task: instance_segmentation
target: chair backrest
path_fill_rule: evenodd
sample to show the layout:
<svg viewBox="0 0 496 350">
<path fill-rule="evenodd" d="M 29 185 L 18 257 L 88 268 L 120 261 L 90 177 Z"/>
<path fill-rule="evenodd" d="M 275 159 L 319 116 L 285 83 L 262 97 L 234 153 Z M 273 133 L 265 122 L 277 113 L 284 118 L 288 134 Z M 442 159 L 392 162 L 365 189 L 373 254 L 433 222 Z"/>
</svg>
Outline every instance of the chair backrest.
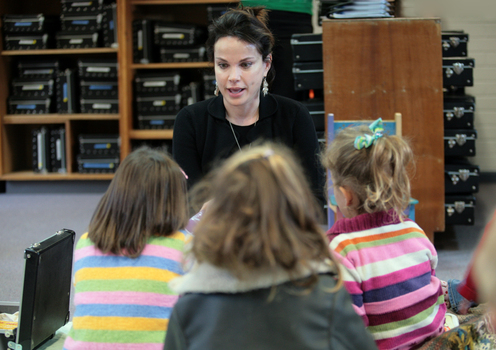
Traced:
<svg viewBox="0 0 496 350">
<path fill-rule="evenodd" d="M 374 120 L 335 120 L 334 116 L 331 112 L 327 117 L 327 143 L 328 145 L 333 141 L 335 136 L 343 129 L 347 127 L 361 125 L 370 125 Z M 334 195 L 331 176 L 329 171 L 327 171 L 328 207 L 327 213 L 328 215 L 328 227 L 330 228 L 335 222 L 336 205 L 333 201 Z M 402 117 L 401 113 L 395 113 L 394 119 L 387 120 L 383 120 L 384 133 L 390 135 L 402 135 Z"/>
</svg>

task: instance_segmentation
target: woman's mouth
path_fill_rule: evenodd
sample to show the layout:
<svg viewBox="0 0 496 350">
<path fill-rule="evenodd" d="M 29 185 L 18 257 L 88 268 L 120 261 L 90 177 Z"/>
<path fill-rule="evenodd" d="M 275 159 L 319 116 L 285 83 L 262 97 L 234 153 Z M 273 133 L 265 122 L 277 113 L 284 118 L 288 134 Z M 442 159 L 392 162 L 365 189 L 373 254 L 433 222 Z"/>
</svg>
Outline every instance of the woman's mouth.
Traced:
<svg viewBox="0 0 496 350">
<path fill-rule="evenodd" d="M 228 90 L 230 94 L 235 95 L 239 94 L 244 91 L 244 88 L 229 88 L 226 90 Z"/>
</svg>

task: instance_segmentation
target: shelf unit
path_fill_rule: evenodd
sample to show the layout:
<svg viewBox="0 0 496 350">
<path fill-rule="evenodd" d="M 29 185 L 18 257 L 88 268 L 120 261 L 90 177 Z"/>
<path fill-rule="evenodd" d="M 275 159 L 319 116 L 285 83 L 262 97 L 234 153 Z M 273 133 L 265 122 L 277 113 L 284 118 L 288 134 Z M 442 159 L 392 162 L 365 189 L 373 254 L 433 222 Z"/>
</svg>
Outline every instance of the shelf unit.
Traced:
<svg viewBox="0 0 496 350">
<path fill-rule="evenodd" d="M 117 0 L 118 48 L 70 49 L 26 50 L 13 51 L 3 49 L 3 32 L 0 38 L 0 109 L 0 181 L 65 180 L 107 180 L 112 178 L 114 174 L 82 174 L 77 172 L 74 148 L 77 142 L 77 133 L 83 131 L 89 133 L 111 130 L 119 133 L 121 140 L 121 161 L 132 151 L 132 143 L 138 141 L 149 141 L 172 140 L 172 130 L 138 130 L 133 127 L 133 84 L 134 74 L 139 70 L 162 69 L 176 69 L 181 70 L 204 69 L 212 66 L 207 62 L 183 63 L 161 63 L 137 64 L 133 62 L 132 20 L 148 15 L 154 18 L 162 18 L 173 21 L 193 23 L 208 25 L 206 6 L 222 4 L 236 6 L 238 2 L 229 0 Z M 88 57 L 117 57 L 119 65 L 119 114 L 59 114 L 11 115 L 7 113 L 7 100 L 13 60 L 23 57 L 77 57 L 82 55 Z M 51 173 L 39 174 L 31 171 L 31 144 L 30 131 L 37 127 L 54 124 L 64 125 L 66 129 L 66 148 L 68 171 L 64 174 Z M 3 0 L 0 5 L 0 15 L 28 13 L 24 10 L 29 8 L 29 13 L 60 14 L 60 0 Z"/>
</svg>

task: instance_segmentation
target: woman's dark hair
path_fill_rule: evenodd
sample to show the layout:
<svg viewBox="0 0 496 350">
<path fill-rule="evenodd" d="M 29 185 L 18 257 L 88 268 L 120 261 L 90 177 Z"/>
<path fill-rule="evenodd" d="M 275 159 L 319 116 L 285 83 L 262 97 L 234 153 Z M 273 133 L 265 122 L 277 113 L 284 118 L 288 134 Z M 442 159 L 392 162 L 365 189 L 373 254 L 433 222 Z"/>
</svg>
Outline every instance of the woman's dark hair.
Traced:
<svg viewBox="0 0 496 350">
<path fill-rule="evenodd" d="M 255 46 L 262 57 L 263 62 L 267 59 L 268 55 L 272 53 L 275 41 L 274 37 L 267 25 L 268 19 L 268 11 L 263 7 L 244 7 L 241 5 L 236 9 L 231 9 L 214 21 L 208 28 L 209 35 L 206 43 L 209 62 L 214 62 L 214 47 L 217 41 L 221 38 L 231 36 L 239 39 Z M 272 66 L 268 74 L 267 79 L 269 83 L 273 80 L 275 74 Z"/>
<path fill-rule="evenodd" d="M 88 238 L 103 252 L 132 257 L 136 257 L 140 255 L 150 236 L 167 236 L 185 227 L 188 221 L 187 206 L 187 190 L 186 179 L 180 167 L 168 154 L 160 150 L 155 150 L 145 146 L 134 151 L 127 156 L 117 170 L 107 190 L 101 199 L 90 222 Z"/>
</svg>

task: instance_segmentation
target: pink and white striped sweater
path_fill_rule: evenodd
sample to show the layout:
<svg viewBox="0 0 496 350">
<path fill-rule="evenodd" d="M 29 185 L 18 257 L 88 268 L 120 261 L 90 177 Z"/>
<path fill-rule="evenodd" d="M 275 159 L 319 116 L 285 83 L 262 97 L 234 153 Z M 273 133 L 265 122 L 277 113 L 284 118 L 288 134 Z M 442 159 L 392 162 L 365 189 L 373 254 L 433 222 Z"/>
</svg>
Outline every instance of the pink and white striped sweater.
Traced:
<svg viewBox="0 0 496 350">
<path fill-rule="evenodd" d="M 421 228 L 413 221 L 406 219 L 402 222 L 397 219 L 393 219 L 392 212 L 381 212 L 370 214 L 363 214 L 350 219 L 345 218 L 337 221 L 327 233 L 331 247 L 341 264 L 346 289 L 351 294 L 355 310 L 362 318 L 369 331 L 373 336 L 379 349 L 409 349 L 443 332 L 446 309 L 440 281 L 435 275 L 435 269 L 437 265 L 437 252 Z"/>
</svg>

